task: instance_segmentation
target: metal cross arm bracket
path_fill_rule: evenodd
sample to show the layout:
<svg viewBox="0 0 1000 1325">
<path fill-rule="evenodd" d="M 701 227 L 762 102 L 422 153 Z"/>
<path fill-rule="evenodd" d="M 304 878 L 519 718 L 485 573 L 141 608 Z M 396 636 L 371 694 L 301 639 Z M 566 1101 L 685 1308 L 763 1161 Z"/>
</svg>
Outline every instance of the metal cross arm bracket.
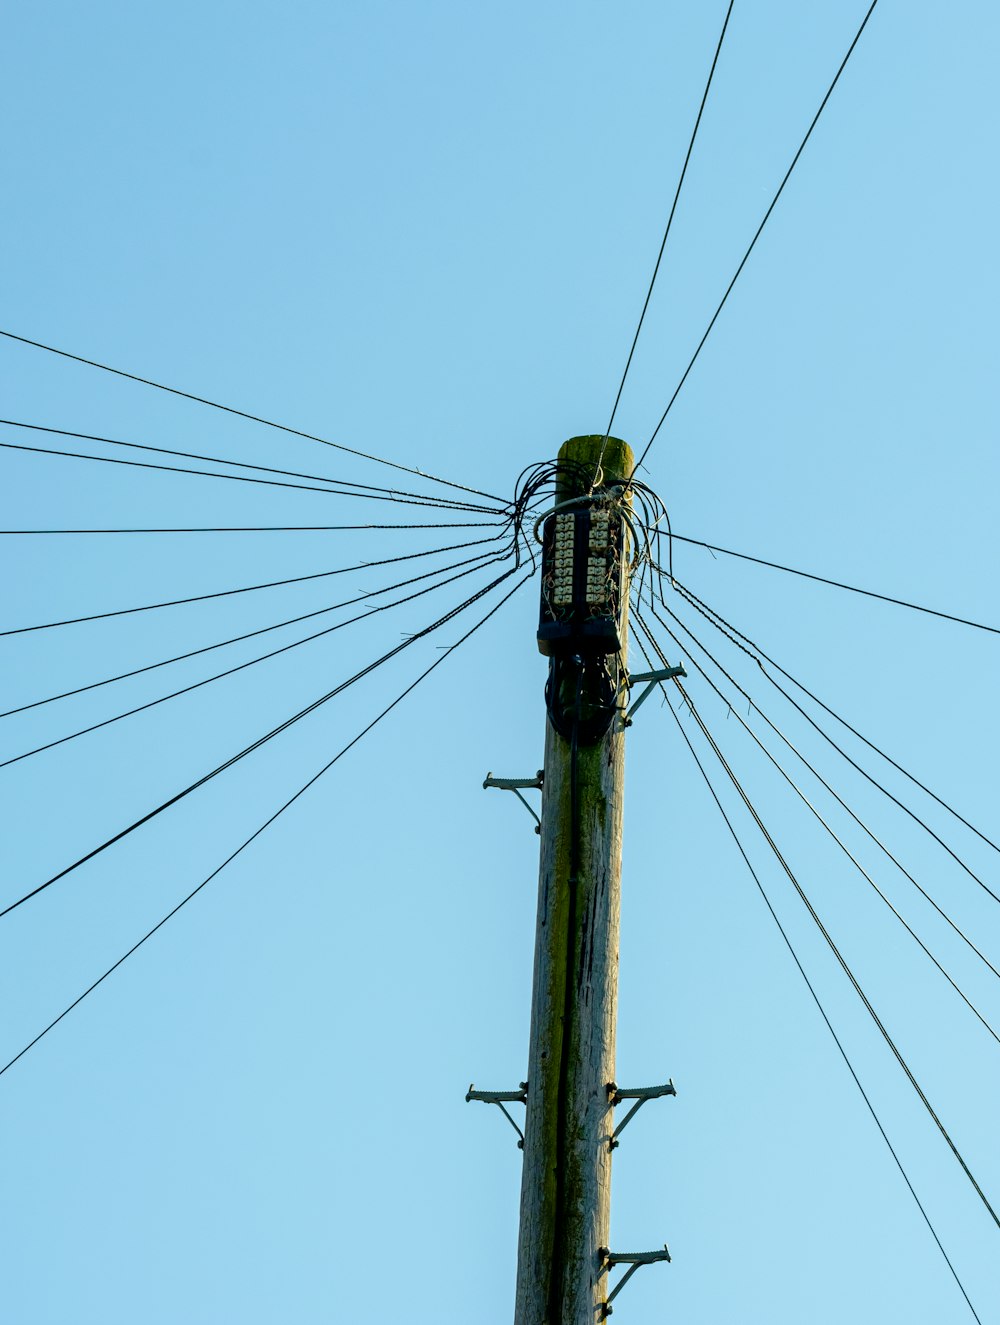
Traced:
<svg viewBox="0 0 1000 1325">
<path fill-rule="evenodd" d="M 539 769 L 534 778 L 512 778 L 494 777 L 492 773 L 488 773 L 483 784 L 483 789 L 495 788 L 508 790 L 514 793 L 532 816 L 536 824 L 535 832 L 540 834 L 541 828 L 540 818 L 522 794 L 522 789 L 539 789 L 543 786 L 544 771 Z"/>
<path fill-rule="evenodd" d="M 608 1083 L 607 1089 L 610 1103 L 613 1107 L 625 1100 L 634 1100 L 635 1102 L 615 1129 L 609 1140 L 609 1149 L 613 1150 L 618 1147 L 620 1134 L 639 1109 L 647 1100 L 677 1095 L 672 1079 L 663 1085 L 630 1089 L 620 1089 L 615 1082 Z"/>
<path fill-rule="evenodd" d="M 640 1266 L 663 1261 L 670 1262 L 671 1258 L 667 1245 L 665 1243 L 662 1250 L 640 1253 L 631 1253 L 613 1252 L 606 1248 L 599 1249 L 602 1263 L 602 1274 L 620 1264 L 625 1264 L 630 1266 L 602 1306 L 602 1319 L 606 1319 L 612 1312 L 612 1302 L 630 1278 Z"/>
<path fill-rule="evenodd" d="M 517 1091 L 477 1091 L 471 1083 L 465 1098 L 467 1102 L 477 1101 L 497 1105 L 511 1124 L 518 1135 L 518 1148 L 524 1150 L 524 1135 L 522 1130 L 517 1124 L 505 1106 L 508 1103 L 527 1103 L 527 1082 L 521 1082 Z"/>
<path fill-rule="evenodd" d="M 629 679 L 630 685 L 643 682 L 647 682 L 646 686 L 628 712 L 625 718 L 625 725 L 630 724 L 638 710 L 658 683 L 677 677 L 687 677 L 683 664 L 654 671 L 631 674 Z"/>
</svg>

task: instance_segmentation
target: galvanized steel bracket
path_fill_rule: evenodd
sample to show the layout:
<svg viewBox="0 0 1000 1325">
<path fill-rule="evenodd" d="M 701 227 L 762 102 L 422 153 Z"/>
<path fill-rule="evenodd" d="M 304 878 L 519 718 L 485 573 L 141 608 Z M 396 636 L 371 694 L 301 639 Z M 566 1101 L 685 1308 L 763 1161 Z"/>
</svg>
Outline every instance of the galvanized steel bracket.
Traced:
<svg viewBox="0 0 1000 1325">
<path fill-rule="evenodd" d="M 612 1301 L 618 1295 L 625 1284 L 640 1266 L 663 1261 L 670 1262 L 671 1258 L 667 1245 L 665 1243 L 662 1250 L 640 1253 L 631 1253 L 613 1252 L 606 1248 L 598 1249 L 601 1260 L 601 1273 L 605 1273 L 620 1263 L 630 1266 L 602 1306 L 600 1319 L 605 1319 L 612 1314 Z"/>
<path fill-rule="evenodd" d="M 629 681 L 630 685 L 640 682 L 648 682 L 635 702 L 628 711 L 623 720 L 625 726 L 631 725 L 635 714 L 659 682 L 678 677 L 687 677 L 683 664 L 654 671 L 630 674 Z"/>
<path fill-rule="evenodd" d="M 543 770 L 539 770 L 533 778 L 510 778 L 494 777 L 492 773 L 488 773 L 483 783 L 483 789 L 495 788 L 508 790 L 514 793 L 535 820 L 535 833 L 540 835 L 541 825 L 539 816 L 521 793 L 523 789 L 542 789 L 544 774 Z"/>
<path fill-rule="evenodd" d="M 647 1100 L 669 1096 L 676 1096 L 677 1092 L 671 1079 L 663 1085 L 640 1088 L 620 1089 L 615 1082 L 608 1083 L 607 1090 L 610 1104 L 614 1106 L 625 1100 L 634 1100 L 635 1102 L 609 1138 L 609 1149 L 612 1150 L 618 1147 L 620 1134 L 641 1107 Z"/>
<path fill-rule="evenodd" d="M 471 1083 L 465 1098 L 467 1102 L 477 1101 L 497 1105 L 519 1136 L 518 1148 L 524 1150 L 524 1134 L 505 1106 L 508 1103 L 521 1103 L 526 1105 L 528 1082 L 521 1082 L 517 1091 L 477 1091 Z"/>
</svg>

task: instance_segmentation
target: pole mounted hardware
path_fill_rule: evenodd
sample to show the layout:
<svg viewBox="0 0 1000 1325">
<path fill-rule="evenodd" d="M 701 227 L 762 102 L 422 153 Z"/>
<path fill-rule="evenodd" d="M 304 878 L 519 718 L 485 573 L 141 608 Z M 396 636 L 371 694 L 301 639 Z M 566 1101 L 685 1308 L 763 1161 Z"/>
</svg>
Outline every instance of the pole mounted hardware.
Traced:
<svg viewBox="0 0 1000 1325">
<path fill-rule="evenodd" d="M 497 1105 L 511 1124 L 518 1135 L 518 1148 L 524 1150 L 524 1135 L 522 1130 L 517 1124 L 505 1106 L 508 1103 L 521 1103 L 526 1105 L 528 1082 L 522 1082 L 517 1091 L 477 1091 L 471 1083 L 465 1098 L 467 1102 L 477 1101 Z"/>
<path fill-rule="evenodd" d="M 535 820 L 536 825 L 535 829 L 536 835 L 541 833 L 541 824 L 539 816 L 521 793 L 522 789 L 542 789 L 544 774 L 544 770 L 539 770 L 533 778 L 510 778 L 494 777 L 490 771 L 483 783 L 483 789 L 496 788 L 512 791 L 518 798 Z"/>
<path fill-rule="evenodd" d="M 540 652 L 547 656 L 618 654 L 622 648 L 622 589 L 626 572 L 624 501 L 606 493 L 562 503 L 562 509 L 545 519 L 542 537 L 541 598 L 537 639 Z"/>
<path fill-rule="evenodd" d="M 610 1105 L 615 1106 L 625 1100 L 634 1100 L 635 1102 L 609 1138 L 609 1149 L 613 1150 L 618 1147 L 620 1134 L 641 1107 L 648 1100 L 678 1094 L 671 1079 L 664 1085 L 630 1089 L 620 1089 L 615 1082 L 608 1083 L 607 1089 Z"/>
<path fill-rule="evenodd" d="M 658 683 L 677 677 L 687 677 L 683 664 L 663 669 L 649 672 L 631 674 L 629 679 L 631 685 L 641 681 L 648 683 L 626 715 L 624 721 L 625 726 L 631 725 L 634 715 Z"/>
<path fill-rule="evenodd" d="M 670 1262 L 671 1258 L 667 1245 L 665 1243 L 662 1250 L 640 1253 L 613 1252 L 606 1248 L 599 1248 L 602 1264 L 602 1274 L 620 1264 L 626 1264 L 630 1266 L 603 1304 L 601 1318 L 606 1319 L 612 1312 L 612 1302 L 630 1278 L 640 1266 L 663 1261 Z"/>
</svg>

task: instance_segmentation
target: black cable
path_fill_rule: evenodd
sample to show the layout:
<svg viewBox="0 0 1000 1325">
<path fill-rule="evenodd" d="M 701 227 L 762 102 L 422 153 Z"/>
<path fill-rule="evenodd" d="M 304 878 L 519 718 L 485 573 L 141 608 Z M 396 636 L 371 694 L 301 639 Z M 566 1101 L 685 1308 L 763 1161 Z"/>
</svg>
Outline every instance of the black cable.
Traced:
<svg viewBox="0 0 1000 1325">
<path fill-rule="evenodd" d="M 700 729 L 719 760 L 766 842 L 849 981 L 918 1097 L 996 1225 L 1000 1229 L 1000 1219 L 895 1043 L 805 892 L 702 719 L 679 679 L 674 678 L 677 687 Z M 642 624 L 638 611 L 635 618 Z"/>
<path fill-rule="evenodd" d="M 633 473 L 639 469 L 668 415 L 712 330 L 728 298 L 751 254 L 787 183 L 875 8 L 878 0 L 873 0 L 816 113 L 749 246 L 739 264 L 658 423 L 634 467 Z"/>
<path fill-rule="evenodd" d="M 674 580 L 674 586 L 696 606 L 716 628 L 725 634 L 727 630 L 744 642 L 736 647 L 748 645 L 753 652 L 743 649 L 755 661 L 769 681 L 784 695 L 784 690 L 768 675 L 761 662 L 762 658 L 842 726 L 949 813 L 995 851 L 1000 852 L 1000 846 L 986 835 L 916 777 L 870 740 L 770 657 L 761 647 L 752 641 L 705 604 L 686 587 Z"/>
<path fill-rule="evenodd" d="M 997 1043 L 1000 1044 L 1000 1036 L 917 934 L 887 896 L 743 717 L 699 664 L 691 658 L 691 663 L 736 720 L 743 728 L 903 927 Z M 739 684 L 675 614 L 666 608 L 669 615 L 723 675 L 757 712 L 763 720 L 855 822 L 880 848 L 939 914 L 999 979 L 1000 973 L 997 969 L 902 865 Z M 682 647 L 679 640 L 653 607 L 653 612 L 677 646 Z"/>
<path fill-rule="evenodd" d="M 503 499 L 482 491 L 438 477 L 425 471 L 400 464 L 267 419 L 154 381 L 1 329 L 0 336 L 118 376 L 271 428 L 345 452 L 428 480 L 503 504 Z"/>
<path fill-rule="evenodd" d="M 671 617 L 723 675 L 758 713 L 764 721 L 794 754 L 854 821 L 878 847 L 970 949 L 996 977 L 1000 978 L 1000 971 L 952 919 L 868 826 L 859 817 L 828 782 L 794 745 L 688 627 L 664 604 L 665 609 Z M 679 642 L 657 611 L 653 604 L 652 613 L 680 647 Z M 675 588 L 687 597 L 687 591 L 676 581 Z M 746 726 L 741 716 L 729 706 L 741 723 Z M 717 687 L 713 686 L 720 698 L 728 704 Z M 703 670 L 697 667 L 704 677 Z"/>
<path fill-rule="evenodd" d="M 260 737 L 218 766 L 118 832 L 0 911 L 2 918 L 115 844 L 234 765 L 412 645 L 452 619 L 517 571 L 517 566 L 508 570 L 427 627 L 414 634 Z"/>
<path fill-rule="evenodd" d="M 930 826 L 887 788 L 870 774 L 835 741 L 774 677 L 770 675 L 760 659 L 765 659 L 778 670 L 825 709 L 826 707 L 799 683 L 769 658 L 759 649 L 760 657 L 756 659 L 749 649 L 730 636 L 733 642 L 755 661 L 766 678 L 829 745 L 872 785 L 916 823 L 951 857 L 972 880 L 995 901 L 1000 903 L 1000 896 L 978 875 L 962 859 Z M 675 581 L 675 586 L 715 628 L 725 634 L 727 630 L 732 630 L 733 634 L 745 639 L 752 649 L 757 649 L 755 645 L 720 617 L 717 622 L 712 618 L 718 615 L 701 602 L 694 594 Z M 962 823 L 967 823 L 956 811 L 950 810 Z M 995 845 L 974 828 L 976 833 L 991 845 Z M 865 744 L 876 750 L 865 738 L 861 737 Z M 951 809 L 943 801 L 939 801 L 947 809 Z M 935 795 L 934 800 L 940 800 Z M 917 779 L 911 778 L 915 783 Z M 971 828 L 972 824 L 966 824 Z"/>
<path fill-rule="evenodd" d="M 955 1268 L 942 1243 L 857 1073 L 764 888 L 708 775 L 675 710 L 668 702 L 668 707 L 709 791 L 772 918 L 861 1096 L 952 1276 L 976 1321 L 982 1323 Z M 640 643 L 640 648 L 649 663 L 648 656 Z"/>
<path fill-rule="evenodd" d="M 526 576 L 455 644 L 450 646 L 409 686 L 400 693 L 385 709 L 330 760 L 194 889 L 185 897 L 65 1009 L 0 1069 L 0 1075 L 4 1074 L 72 1011 L 190 901 L 230 863 L 258 837 L 375 726 L 405 698 L 433 671 L 502 607 L 520 589 L 530 576 Z"/>
<path fill-rule="evenodd" d="M 128 528 L 28 529 L 0 529 L 0 536 L 18 536 L 188 534 L 298 532 L 383 531 L 466 528 L 494 528 L 497 521 L 467 521 L 463 522 L 401 523 L 379 523 L 327 526 L 261 526 Z"/>
<path fill-rule="evenodd" d="M 0 448 L 36 454 L 76 459 L 155 471 L 203 477 L 297 490 L 325 493 L 329 495 L 359 498 L 437 509 L 465 511 L 479 513 L 494 513 L 493 509 L 476 504 L 440 501 L 434 498 L 418 499 L 401 496 L 385 496 L 378 493 L 340 489 L 314 484 L 292 483 L 281 480 L 259 478 L 248 475 L 221 473 L 178 466 L 169 466 L 146 461 L 129 460 L 114 456 L 100 456 L 53 448 L 30 446 L 20 443 L 0 442 Z M 234 463 L 221 461 L 217 463 Z"/>
<path fill-rule="evenodd" d="M 208 645 L 122 673 L 1 712 L 0 719 L 17 714 L 148 672 L 283 628 L 381 595 L 444 572 L 440 567 L 421 575 L 372 591 L 367 591 L 346 600 L 318 609 Z M 483 553 L 469 560 L 488 558 L 493 554 Z M 458 565 L 468 564 L 461 561 Z"/>
<path fill-rule="evenodd" d="M 362 495 L 371 494 L 391 498 L 413 498 L 420 502 L 437 505 L 447 508 L 468 508 L 471 504 L 440 497 L 307 472 L 293 471 L 200 453 L 194 453 L 147 444 L 143 444 L 92 434 L 0 418 L 0 425 L 74 439 L 94 441 L 113 446 L 199 461 L 280 476 L 299 478 L 359 491 L 341 495 Z M 483 510 L 491 509 L 475 505 L 472 509 Z M 180 472 L 202 473 L 184 470 Z"/>
<path fill-rule="evenodd" d="M 652 275 L 603 440 L 594 476 L 599 473 L 626 379 L 628 375 L 665 249 L 691 157 L 732 11 L 734 0 L 730 0 L 725 16 L 678 181 L 662 240 Z"/>
<path fill-rule="evenodd" d="M 562 1298 L 565 1263 L 565 1246 L 561 1234 L 561 1223 L 564 1216 L 568 1107 L 564 1107 L 569 1089 L 572 1053 L 575 992 L 578 975 L 575 961 L 581 838 L 579 782 L 579 746 L 583 677 L 583 659 L 577 659 L 576 691 L 570 741 L 570 781 L 569 876 L 567 882 L 566 957 L 563 975 L 563 1008 L 561 1020 L 556 1102 L 556 1156 L 552 1168 L 555 1191 L 554 1202 L 557 1224 L 554 1230 L 548 1291 L 549 1303 L 548 1319 L 554 1322 L 562 1319 Z M 549 681 L 554 682 L 554 672 Z"/>
<path fill-rule="evenodd" d="M 1000 634 L 1000 628 L 978 622 L 912 602 L 854 586 L 825 577 L 713 544 L 674 533 L 672 539 L 728 556 L 750 562 L 891 604 L 991 633 Z"/>
<path fill-rule="evenodd" d="M 469 560 L 479 564 L 403 598 L 377 607 L 251 659 L 152 700 L 7 759 L 0 761 L 0 769 L 4 768 L 145 711 L 219 680 L 233 675 L 353 624 L 417 598 L 484 568 L 498 559 L 495 555 L 481 554 Z M 427 575 L 444 574 L 453 567 L 431 571 Z M 428 578 L 420 575 L 414 579 Z M 456 565 L 467 565 L 465 561 Z M 414 582 L 405 580 L 402 584 Z"/>
<path fill-rule="evenodd" d="M 502 535 L 491 538 L 478 539 L 437 549 L 361 563 L 356 566 L 347 567 L 243 587 L 226 591 L 221 591 L 97 614 L 1 631 L 0 637 L 10 636 L 69 625 L 89 622 L 230 596 L 310 581 L 393 563 L 404 561 L 497 541 Z"/>
</svg>

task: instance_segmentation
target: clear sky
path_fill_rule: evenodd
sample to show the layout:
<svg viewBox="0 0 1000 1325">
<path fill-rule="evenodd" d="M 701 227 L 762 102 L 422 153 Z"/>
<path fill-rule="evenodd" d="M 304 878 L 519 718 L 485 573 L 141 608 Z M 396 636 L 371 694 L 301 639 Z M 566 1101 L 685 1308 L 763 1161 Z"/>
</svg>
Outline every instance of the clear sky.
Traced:
<svg viewBox="0 0 1000 1325">
<path fill-rule="evenodd" d="M 0 50 L 3 174 L 0 289 L 4 329 L 507 498 L 522 468 L 607 423 L 724 13 L 724 4 L 64 3 L 8 6 Z M 525 1075 L 538 839 L 514 798 L 480 788 L 485 773 L 532 774 L 541 764 L 544 712 L 532 582 L 0 1081 L 2 1318 L 16 1325 L 326 1321 L 497 1323 L 511 1319 L 520 1155 L 500 1114 L 463 1102 L 467 1086 L 512 1087 Z M 665 499 L 678 532 L 997 626 L 996 93 L 1000 11 L 983 1 L 882 0 L 649 458 L 644 478 Z M 638 1251 L 669 1243 L 674 1263 L 641 1270 L 614 1305 L 622 1322 L 961 1322 L 970 1316 L 664 707 L 649 701 L 629 734 L 618 1082 L 675 1081 L 678 1098 L 646 1105 L 615 1152 L 612 1245 Z M 678 544 L 676 577 L 997 842 L 997 637 Z M 4 1063 L 227 856 L 479 618 L 474 608 L 0 922 Z M 615 432 L 642 449 L 862 19 L 861 0 L 738 0 Z M 4 903 L 42 882 L 487 583 L 485 572 L 2 770 Z M 691 664 L 690 692 L 989 1199 L 1000 1202 L 996 1117 L 1000 1048 L 791 793 Z M 484 532 L 460 530 L 2 537 L 5 630 L 426 552 Z M 328 525 L 479 517 L 2 450 L 3 529 Z M 0 343 L 3 418 L 369 484 L 453 491 L 6 340 Z M 754 864 L 984 1324 L 1000 1323 L 995 1227 L 762 843 L 708 762 Z M 471 553 L 0 639 L 4 711 L 306 613 Z M 675 609 L 995 966 L 1000 964 L 1000 909 L 960 865 L 826 746 L 740 653 L 668 593 Z M 0 758 L 8 759 L 321 629 L 321 618 L 2 719 Z M 994 1029 L 1000 994 L 992 974 L 786 751 L 780 759 Z M 848 749 L 998 892 L 997 853 L 842 731 Z M 1 426 L 0 441 L 112 455 L 115 448 Z"/>
</svg>

